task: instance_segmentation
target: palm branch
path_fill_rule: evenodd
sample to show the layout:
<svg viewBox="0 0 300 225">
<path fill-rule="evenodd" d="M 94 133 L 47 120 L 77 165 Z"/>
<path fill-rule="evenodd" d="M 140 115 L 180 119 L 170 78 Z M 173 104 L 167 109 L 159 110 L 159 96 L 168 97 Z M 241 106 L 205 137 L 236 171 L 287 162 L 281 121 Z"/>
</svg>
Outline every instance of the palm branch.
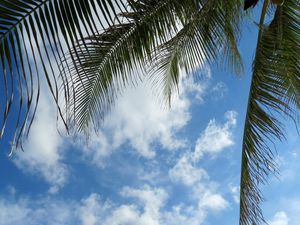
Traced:
<svg viewBox="0 0 300 225">
<path fill-rule="evenodd" d="M 98 35 L 88 37 L 77 46 L 77 50 L 87 45 L 87 50 L 80 52 L 77 66 L 80 72 L 73 70 L 69 77 L 75 78 L 75 95 L 68 108 L 75 111 L 74 124 L 80 130 L 90 127 L 90 122 L 95 125 L 112 104 L 116 93 L 115 89 L 122 90 L 122 86 L 131 83 L 142 76 L 127 75 L 136 70 L 154 70 L 154 82 L 164 85 L 163 91 L 167 98 L 171 96 L 173 87 L 178 86 L 179 66 L 183 67 L 189 71 L 196 68 L 198 61 L 203 62 L 206 57 L 212 62 L 216 57 L 221 48 L 225 51 L 234 65 L 235 59 L 239 64 L 240 58 L 236 44 L 236 32 L 240 15 L 240 4 L 226 4 L 221 1 L 191 1 L 130 1 L 130 11 L 119 14 L 121 21 L 125 17 L 127 22 L 121 25 L 111 27 Z M 183 27 L 179 32 L 178 27 Z M 206 47 L 200 49 L 200 45 Z"/>
<path fill-rule="evenodd" d="M 16 148 L 22 145 L 22 140 L 27 137 L 35 115 L 39 100 L 41 79 L 45 78 L 53 98 L 56 103 L 59 115 L 66 128 L 68 128 L 68 124 L 66 113 L 61 110 L 60 97 L 60 84 L 64 94 L 63 97 L 66 102 L 70 96 L 70 90 L 68 86 L 67 79 L 64 75 L 66 69 L 63 63 L 67 60 L 65 52 L 75 48 L 75 44 L 84 38 L 85 35 L 93 35 L 100 29 L 99 26 L 104 29 L 117 21 L 112 21 L 112 18 L 116 16 L 116 9 L 125 9 L 121 1 L 97 0 L 27 0 L 0 0 L 0 50 L 2 82 L 1 94 L 4 98 L 1 108 L 3 115 L 0 127 L 0 138 L 3 136 L 9 116 L 13 105 L 19 107 L 17 115 L 11 115 L 11 120 L 15 122 L 14 129 L 13 146 Z M 100 16 L 105 18 L 105 21 L 100 21 Z M 98 21 L 92 16 L 97 14 Z M 97 28 L 95 21 L 99 22 Z"/>
<path fill-rule="evenodd" d="M 269 0 L 265 0 L 260 23 L 258 40 L 255 58 L 253 64 L 253 72 L 250 90 L 244 130 L 242 161 L 241 187 L 240 200 L 240 224 L 251 225 L 265 222 L 260 205 L 263 197 L 260 191 L 260 185 L 266 183 L 269 173 L 276 173 L 277 171 L 273 152 L 271 146 L 275 140 L 284 138 L 284 130 L 283 123 L 278 119 L 284 115 L 296 121 L 299 113 L 300 93 L 300 74 L 299 65 L 300 43 L 300 29 L 299 25 L 300 17 L 300 8 L 299 1 L 295 0 L 286 1 L 282 6 L 278 6 L 270 24 L 264 24 L 264 18 L 269 4 Z"/>
</svg>

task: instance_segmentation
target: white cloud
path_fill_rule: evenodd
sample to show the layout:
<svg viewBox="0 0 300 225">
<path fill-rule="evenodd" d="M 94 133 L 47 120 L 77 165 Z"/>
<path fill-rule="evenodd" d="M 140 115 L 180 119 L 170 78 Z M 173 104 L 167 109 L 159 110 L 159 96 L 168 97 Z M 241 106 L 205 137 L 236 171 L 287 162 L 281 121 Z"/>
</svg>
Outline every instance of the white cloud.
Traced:
<svg viewBox="0 0 300 225">
<path fill-rule="evenodd" d="M 121 193 L 122 196 L 127 197 L 136 198 L 145 207 L 145 212 L 150 214 L 157 218 L 158 214 L 158 210 L 164 205 L 165 201 L 168 197 L 168 196 L 164 189 L 158 188 L 151 188 L 150 186 L 146 185 L 143 188 L 139 189 L 135 189 L 128 187 L 124 187 Z"/>
<path fill-rule="evenodd" d="M 124 197 L 132 198 L 137 200 L 137 204 L 128 204 L 122 205 L 114 209 L 110 216 L 105 220 L 105 225 L 121 225 L 125 224 L 132 225 L 141 225 L 139 224 L 148 225 L 157 225 L 164 224 L 161 220 L 162 215 L 161 212 L 161 208 L 165 205 L 165 201 L 168 196 L 164 190 L 160 188 L 152 188 L 147 185 L 140 189 L 136 189 L 128 187 L 124 187 L 120 194 Z"/>
<path fill-rule="evenodd" d="M 286 213 L 282 211 L 279 212 L 278 212 L 274 215 L 273 219 L 269 222 L 267 223 L 270 225 L 288 225 L 289 223 L 289 219 Z"/>
<path fill-rule="evenodd" d="M 182 204 L 178 205 L 170 205 L 171 209 L 169 209 L 168 200 L 170 196 L 165 189 L 158 187 L 153 187 L 145 185 L 140 188 L 124 187 L 120 192 L 122 199 L 116 203 L 109 200 L 102 201 L 98 194 L 92 193 L 87 197 L 77 201 L 63 200 L 59 200 L 50 196 L 46 196 L 38 199 L 13 197 L 6 200 L 0 197 L 0 225 L 19 225 L 23 224 L 30 225 L 40 224 L 51 225 L 70 224 L 74 225 L 78 224 L 87 225 L 177 225 L 183 224 L 196 225 L 201 225 L 207 216 L 208 210 L 212 210 L 216 211 L 224 209 L 227 205 L 225 200 L 219 195 L 210 190 L 197 188 L 198 192 L 193 195 L 197 196 L 194 202 L 187 205 Z"/>
<path fill-rule="evenodd" d="M 191 164 L 191 159 L 189 155 L 185 155 L 179 159 L 174 167 L 169 171 L 169 175 L 171 179 L 172 180 L 176 182 L 180 181 L 184 184 L 188 186 L 191 186 L 200 181 L 204 178 L 208 178 L 208 176 L 205 170 L 200 168 L 198 168 Z"/>
<path fill-rule="evenodd" d="M 193 204 L 181 204 L 173 206 L 171 211 L 164 212 L 163 217 L 164 217 L 164 221 L 163 225 L 179 225 L 184 224 L 195 225 L 199 225 L 204 224 L 208 215 L 209 211 L 215 212 L 219 212 L 228 208 L 229 204 L 220 194 L 216 193 L 213 186 L 208 184 L 204 185 L 205 184 L 198 183 L 193 189 L 193 191 L 191 195 L 193 200 Z"/>
<path fill-rule="evenodd" d="M 201 209 L 195 208 L 190 206 L 182 205 L 177 205 L 171 208 L 173 209 L 169 212 L 164 213 L 164 221 L 166 221 L 165 225 L 180 225 L 184 224 L 195 225 L 202 225 L 205 220 L 207 216 L 207 212 Z"/>
<path fill-rule="evenodd" d="M 198 225 L 202 224 L 207 216 L 208 210 L 219 211 L 225 209 L 228 205 L 226 201 L 220 195 L 213 192 L 209 190 L 197 188 L 197 193 L 195 192 L 193 196 L 197 196 L 194 200 L 194 202 L 188 205 L 181 204 L 172 206 L 170 210 L 166 210 L 165 206 L 169 204 L 167 201 L 170 196 L 165 189 L 152 187 L 146 185 L 138 189 L 128 187 L 124 187 L 121 192 L 121 195 L 126 198 L 132 198 L 134 203 L 120 205 L 116 207 L 110 212 L 110 216 L 108 216 L 103 224 L 108 225 L 142 225 L 177 225 L 181 224 Z"/>
<path fill-rule="evenodd" d="M 219 194 L 209 192 L 211 191 L 207 191 L 203 193 L 203 197 L 202 195 L 200 202 L 199 200 L 199 205 L 201 208 L 205 208 L 217 211 L 225 209 L 228 207 L 228 202 Z"/>
<path fill-rule="evenodd" d="M 22 225 L 24 224 L 29 225 L 44 224 L 46 225 L 73 224 L 73 213 L 74 211 L 73 204 L 66 204 L 62 202 L 55 201 L 51 201 L 46 198 L 42 200 L 34 200 L 26 198 L 22 198 L 16 201 L 9 201 L 0 199 L 0 225 Z"/>
<path fill-rule="evenodd" d="M 233 111 L 229 111 L 225 113 L 225 117 L 227 120 L 224 125 L 220 125 L 216 123 L 215 119 L 211 120 L 208 124 L 205 130 L 201 134 L 196 143 L 195 150 L 194 152 L 188 152 L 179 158 L 173 168 L 169 170 L 169 175 L 171 179 L 176 182 L 181 182 L 187 186 L 191 186 L 199 182 L 204 178 L 209 178 L 207 173 L 204 169 L 196 167 L 196 165 L 204 154 L 215 154 L 219 153 L 226 148 L 234 144 L 233 138 L 232 129 L 236 124 L 236 119 L 237 113 Z"/>
<path fill-rule="evenodd" d="M 235 186 L 231 184 L 229 185 L 229 189 L 232 195 L 233 199 L 236 204 L 239 204 L 240 200 L 240 188 L 239 186 Z"/>
<path fill-rule="evenodd" d="M 226 122 L 222 125 L 217 124 L 215 120 L 211 120 L 198 139 L 196 145 L 194 152 L 185 152 L 185 154 L 179 157 L 174 167 L 169 170 L 169 176 L 172 181 L 181 183 L 189 187 L 193 197 L 194 204 L 197 204 L 189 207 L 185 206 L 178 206 L 174 208 L 172 212 L 167 213 L 167 218 L 177 218 L 176 220 L 181 222 L 173 224 L 202 224 L 206 217 L 209 211 L 219 212 L 228 208 L 229 204 L 220 193 L 218 193 L 216 186 L 210 179 L 207 171 L 200 167 L 199 166 L 199 162 L 204 154 L 217 154 L 227 147 L 231 146 L 233 144 L 232 129 L 236 124 L 236 119 L 237 113 L 233 111 L 229 111 L 225 113 Z M 188 209 L 187 211 L 183 212 L 183 208 Z"/>
<path fill-rule="evenodd" d="M 177 131 L 186 125 L 190 118 L 189 110 L 189 101 L 182 96 L 173 102 L 171 110 L 163 108 L 150 90 L 150 87 L 145 84 L 140 84 L 136 89 L 127 89 L 122 96 L 118 100 L 115 107 L 106 119 L 104 129 L 112 135 L 112 147 L 116 149 L 127 142 L 143 156 L 148 158 L 152 158 L 155 156 L 155 152 L 150 145 L 157 142 L 167 149 L 175 149 L 184 146 L 184 140 L 177 139 L 175 136 L 176 131 Z"/>
<path fill-rule="evenodd" d="M 202 82 L 195 82 L 193 76 L 187 76 L 187 75 L 183 73 L 182 76 L 184 76 L 183 82 L 181 83 L 180 88 L 182 90 L 193 94 L 197 100 L 197 103 L 204 103 L 204 98 L 203 98 L 207 93 L 207 91 L 210 85 L 211 77 L 211 71 L 209 67 L 206 67 L 202 68 L 201 80 L 200 81 Z"/>
<path fill-rule="evenodd" d="M 30 210 L 25 207 L 24 205 L 25 204 L 21 202 L 17 204 L 12 204 L 4 201 L 0 201 L 0 224 L 3 225 L 11 225 L 20 223 L 20 221 L 26 221 L 26 219 L 30 211 Z"/>
<path fill-rule="evenodd" d="M 82 223 L 82 225 L 95 225 L 99 223 L 99 218 L 101 215 L 102 207 L 100 204 L 100 196 L 94 193 L 87 198 L 82 200 L 81 204 L 82 204 L 78 209 L 78 214 Z"/>
<path fill-rule="evenodd" d="M 148 158 L 154 158 L 156 153 L 152 145 L 159 144 L 165 149 L 172 150 L 184 147 L 186 144 L 186 140 L 177 137 L 175 134 L 187 124 L 191 117 L 189 110 L 190 104 L 190 100 L 187 96 L 188 93 L 191 93 L 198 98 L 202 98 L 207 87 L 207 81 L 210 77 L 210 72 L 207 70 L 207 77 L 201 82 L 195 83 L 191 77 L 180 82 L 181 95 L 174 97 L 171 109 L 161 103 L 161 99 L 152 91 L 150 85 L 145 82 L 140 83 L 134 88 L 128 87 L 117 100 L 111 112 L 107 115 L 101 131 L 96 135 L 92 136 L 89 147 L 82 147 L 84 154 L 97 160 L 93 160 L 99 163 L 103 167 L 103 158 L 107 157 L 111 152 L 118 149 L 124 144 L 128 144 L 142 156 Z"/>
<path fill-rule="evenodd" d="M 112 212 L 111 216 L 106 219 L 104 223 L 106 225 L 136 225 L 138 224 L 137 221 L 140 220 L 140 213 L 136 207 L 137 206 L 131 205 L 121 205 L 121 206 L 117 208 L 113 211 Z"/>
<path fill-rule="evenodd" d="M 80 138 L 75 142 L 76 148 L 80 148 L 87 161 L 91 162 L 95 165 L 101 168 L 103 168 L 106 166 L 107 158 L 111 154 L 113 149 L 111 147 L 108 139 L 106 135 L 101 131 L 97 131 L 97 133 L 91 131 L 91 133 L 87 140 L 84 140 L 84 138 Z"/>
<path fill-rule="evenodd" d="M 275 198 L 271 199 L 266 202 L 266 209 L 272 212 L 276 212 L 273 217 L 268 220 L 269 224 L 272 225 L 298 225 L 300 220 L 300 199 L 298 194 L 297 192 L 295 196 L 291 191 L 291 194 L 277 195 L 281 198 Z M 288 189 L 291 190 L 297 190 L 298 185 L 296 183 L 294 189 Z M 283 188 L 278 186 L 280 190 Z"/>
<path fill-rule="evenodd" d="M 211 92 L 213 94 L 212 98 L 215 100 L 218 100 L 223 98 L 227 95 L 228 91 L 228 89 L 227 85 L 223 82 L 219 82 L 214 86 L 212 87 Z"/>
<path fill-rule="evenodd" d="M 191 116 L 189 110 L 190 104 L 190 100 L 187 96 L 188 93 L 192 93 L 200 99 L 204 94 L 207 87 L 207 82 L 210 78 L 210 71 L 206 71 L 207 75 L 202 83 L 195 83 L 193 79 L 189 78 L 180 84 L 182 93 L 181 95 L 175 98 L 170 109 L 162 105 L 148 85 L 142 83 L 136 88 L 129 88 L 125 90 L 123 94 L 117 101 L 112 111 L 106 119 L 103 128 L 96 134 L 92 134 L 87 142 L 81 140 L 75 143 L 80 147 L 85 159 L 92 162 L 98 166 L 103 168 L 107 161 L 107 157 L 114 151 L 118 149 L 124 144 L 128 143 L 141 155 L 147 158 L 153 158 L 157 154 L 153 148 L 154 144 L 159 144 L 165 149 L 173 150 L 184 147 L 187 141 L 179 137 L 175 134 L 187 124 Z M 66 148 L 62 147 L 70 144 L 69 140 L 59 135 L 56 126 L 56 111 L 51 97 L 42 92 L 36 118 L 32 127 L 29 138 L 25 145 L 25 153 L 19 152 L 16 156 L 15 162 L 18 167 L 25 172 L 42 176 L 51 186 L 49 190 L 52 194 L 58 192 L 64 185 L 67 181 L 68 173 L 67 165 L 63 163 L 63 158 Z"/>
<path fill-rule="evenodd" d="M 230 130 L 236 125 L 236 121 L 237 113 L 234 111 L 230 111 L 226 112 L 225 117 L 227 120 L 225 124 L 221 125 L 217 124 L 216 120 L 214 119 L 210 120 L 207 127 L 198 139 L 196 144 L 194 156 L 194 160 L 197 161 L 202 157 L 204 153 L 215 154 L 219 153 L 224 150 L 224 149 L 233 145 L 234 144 L 232 131 Z"/>
<path fill-rule="evenodd" d="M 31 129 L 29 137 L 24 146 L 25 152 L 18 151 L 14 160 L 17 167 L 23 171 L 42 176 L 45 180 L 51 184 L 49 191 L 53 193 L 57 192 L 66 182 L 68 172 L 66 165 L 62 162 L 63 158 L 62 154 L 63 150 L 63 137 L 61 137 L 57 131 L 56 122 L 56 113 L 50 99 L 41 94 L 41 96 L 36 117 Z"/>
</svg>

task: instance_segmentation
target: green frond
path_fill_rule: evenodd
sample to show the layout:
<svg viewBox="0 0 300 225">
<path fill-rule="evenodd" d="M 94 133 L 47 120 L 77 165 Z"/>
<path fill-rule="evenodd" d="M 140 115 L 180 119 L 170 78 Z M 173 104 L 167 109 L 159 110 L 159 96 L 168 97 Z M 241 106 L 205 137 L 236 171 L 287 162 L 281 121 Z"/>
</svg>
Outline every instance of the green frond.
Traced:
<svg viewBox="0 0 300 225">
<path fill-rule="evenodd" d="M 237 46 L 237 42 L 241 17 L 241 13 L 242 1 L 231 2 L 225 1 L 216 1 L 212 0 L 201 3 L 198 11 L 190 15 L 186 23 L 182 24 L 182 29 L 170 40 L 160 46 L 154 64 L 152 73 L 154 78 L 154 82 L 163 85 L 162 91 L 164 96 L 170 101 L 172 95 L 178 87 L 178 83 L 180 79 L 180 68 L 184 70 L 189 74 L 206 63 L 212 64 L 216 64 L 217 60 L 221 58 L 219 55 L 223 55 L 223 60 L 227 61 L 227 64 L 232 67 L 237 74 L 241 73 L 242 69 L 242 60 Z M 160 86 L 158 90 L 162 88 Z"/>
<path fill-rule="evenodd" d="M 295 119 L 299 113 L 300 87 L 299 55 L 300 53 L 300 29 L 299 25 L 300 17 L 300 6 L 299 1 L 295 0 L 285 1 L 284 5 L 277 7 L 273 20 L 270 24 L 261 26 L 260 35 L 253 65 L 253 74 L 245 125 L 243 145 L 241 185 L 240 208 L 240 225 L 246 225 L 261 224 L 264 220 L 260 204 L 263 199 L 260 189 L 260 185 L 265 183 L 269 173 L 276 173 L 276 167 L 274 158 L 270 144 L 277 139 L 281 140 L 284 136 L 284 128 L 282 122 L 277 119 L 283 115 Z"/>
<path fill-rule="evenodd" d="M 58 114 L 68 129 L 66 110 L 62 110 L 59 103 L 63 101 L 67 102 L 71 96 L 67 81 L 68 77 L 64 76 L 69 67 L 63 66 L 66 60 L 65 52 L 75 48 L 75 45 L 87 35 L 95 35 L 101 27 L 103 29 L 114 25 L 119 22 L 112 19 L 117 16 L 117 12 L 125 9 L 121 0 L 10 0 L 0 0 L 0 57 L 1 63 L 0 72 L 2 76 L 0 80 L 1 88 L 1 96 L 4 96 L 3 103 L 0 108 L 0 113 L 4 113 L 0 122 L 0 139 L 3 135 L 7 124 L 8 118 L 10 115 L 10 121 L 14 121 L 13 129 L 15 131 L 13 143 L 14 147 L 19 147 L 22 143 L 22 139 L 27 136 L 34 118 L 39 100 L 41 79 L 45 79 L 56 104 L 58 110 Z M 17 115 L 11 111 L 11 107 L 18 106 Z M 65 93 L 60 97 L 61 89 Z M 75 62 L 75 58 L 71 59 Z"/>
<path fill-rule="evenodd" d="M 77 130 L 84 130 L 92 122 L 97 127 L 97 123 L 110 108 L 116 96 L 117 91 L 129 83 L 133 83 L 144 75 L 144 70 L 152 69 L 155 73 L 154 83 L 163 84 L 165 96 L 169 99 L 178 85 L 179 67 L 183 67 L 190 72 L 206 61 L 213 63 L 223 51 L 225 58 L 235 66 L 236 71 L 241 72 L 241 59 L 236 44 L 238 28 L 241 18 L 242 1 L 233 2 L 217 1 L 199 1 L 194 0 L 180 1 L 162 1 L 154 0 L 150 1 L 128 1 L 128 10 L 119 14 L 119 20 L 128 19 L 122 24 L 106 29 L 98 35 L 88 37 L 75 48 L 83 48 L 85 43 L 88 49 L 77 56 L 73 54 L 74 58 L 78 57 L 77 64 L 78 71 L 73 68 L 69 77 L 75 80 L 73 85 L 75 94 L 67 107 L 74 112 L 71 122 Z M 133 69 L 138 70 L 142 74 L 132 74 Z M 178 32 L 179 27 L 183 28 Z"/>
<path fill-rule="evenodd" d="M 150 1 L 128 1 L 128 7 L 126 12 L 119 13 L 118 20 L 126 21 L 121 24 L 109 27 L 97 35 L 87 37 L 77 45 L 75 50 L 85 47 L 87 48 L 75 56 L 76 51 L 72 51 L 72 56 L 77 59 L 74 66 L 72 60 L 69 65 L 72 67 L 69 76 L 72 80 L 69 79 L 72 84 L 74 96 L 68 103 L 68 107 L 73 118 L 69 118 L 76 131 L 86 130 L 92 124 L 97 127 L 103 116 L 110 108 L 120 90 L 125 86 L 129 84 L 133 84 L 143 76 L 147 64 L 155 59 L 155 55 L 157 51 L 157 46 L 169 40 L 177 31 L 178 21 L 187 19 L 187 15 L 192 11 L 196 11 L 200 5 L 196 1 L 192 0 L 183 1 L 175 0 L 156 0 Z M 131 72 L 140 70 L 140 74 L 135 74 Z"/>
</svg>

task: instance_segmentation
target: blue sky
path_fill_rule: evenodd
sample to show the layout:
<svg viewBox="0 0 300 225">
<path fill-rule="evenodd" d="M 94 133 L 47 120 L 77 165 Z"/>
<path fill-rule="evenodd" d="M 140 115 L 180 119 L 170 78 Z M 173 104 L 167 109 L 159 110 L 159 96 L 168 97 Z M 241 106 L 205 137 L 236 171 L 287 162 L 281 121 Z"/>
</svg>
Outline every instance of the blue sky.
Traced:
<svg viewBox="0 0 300 225">
<path fill-rule="evenodd" d="M 193 225 L 238 224 L 241 145 L 244 119 L 250 80 L 251 63 L 256 43 L 256 28 L 253 21 L 244 26 L 240 46 L 245 65 L 245 71 L 242 77 L 238 78 L 222 67 L 208 66 L 195 72 L 196 76 L 185 76 L 180 85 L 180 94 L 173 102 L 171 111 L 162 105 L 145 82 L 134 88 L 128 88 L 118 100 L 115 107 L 107 117 L 101 130 L 96 134 L 92 134 L 88 140 L 80 137 L 65 137 L 58 134 L 55 121 L 55 108 L 47 93 L 42 94 L 37 116 L 28 140 L 25 144 L 25 152 L 17 151 L 13 159 L 8 159 L 9 135 L 0 142 L 0 225 L 37 224 L 132 225 L 173 225 L 186 224 Z M 268 185 L 263 187 L 266 201 L 263 205 L 266 218 L 271 225 L 297 225 L 300 220 L 299 167 L 299 137 L 293 124 L 287 123 L 287 141 L 276 144 L 278 153 L 277 160 L 281 174 L 279 179 L 271 176 Z"/>
</svg>

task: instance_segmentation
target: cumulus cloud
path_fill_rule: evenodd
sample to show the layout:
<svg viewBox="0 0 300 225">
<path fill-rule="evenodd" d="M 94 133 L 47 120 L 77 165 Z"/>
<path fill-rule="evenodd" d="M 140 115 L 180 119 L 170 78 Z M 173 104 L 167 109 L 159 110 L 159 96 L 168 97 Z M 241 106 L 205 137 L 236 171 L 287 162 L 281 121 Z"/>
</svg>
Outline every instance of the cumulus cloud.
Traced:
<svg viewBox="0 0 300 225">
<path fill-rule="evenodd" d="M 184 204 L 174 205 L 170 211 L 167 211 L 163 213 L 164 221 L 163 225 L 180 225 L 182 224 L 197 225 L 205 224 L 204 223 L 210 211 L 215 212 L 219 212 L 228 208 L 229 205 L 227 201 L 223 198 L 221 194 L 217 193 L 214 187 L 208 184 L 199 183 L 192 188 L 193 204 Z"/>
<path fill-rule="evenodd" d="M 268 200 L 271 202 L 267 203 L 267 210 L 274 212 L 273 210 L 276 210 L 274 216 L 267 221 L 271 225 L 298 225 L 300 220 L 300 200 L 299 195 L 288 194 L 287 196 L 286 194 L 279 197 L 281 198 L 279 199 L 276 198 Z M 295 190 L 297 190 L 297 184 L 295 184 Z M 288 189 L 291 190 L 293 189 Z"/>
<path fill-rule="evenodd" d="M 171 110 L 164 108 L 157 100 L 146 84 L 142 84 L 137 87 L 138 88 L 126 90 L 121 98 L 117 102 L 115 107 L 108 117 L 105 123 L 104 129 L 112 134 L 112 148 L 118 148 L 123 144 L 127 142 L 144 157 L 151 158 L 155 157 L 155 152 L 150 145 L 154 143 L 159 143 L 166 149 L 175 149 L 184 146 L 184 140 L 177 139 L 174 133 L 186 125 L 190 118 L 189 110 L 189 101 L 184 97 L 180 97 L 174 101 Z"/>
<path fill-rule="evenodd" d="M 215 119 L 210 120 L 206 128 L 202 134 L 201 134 L 196 143 L 195 151 L 194 156 L 194 160 L 198 161 L 205 153 L 211 154 L 215 154 L 219 153 L 224 150 L 224 149 L 233 145 L 234 144 L 232 131 L 231 130 L 236 124 L 237 119 L 236 121 L 237 113 L 234 111 L 230 111 L 226 112 L 225 117 L 228 120 L 222 125 L 218 124 Z"/>
<path fill-rule="evenodd" d="M 164 188 L 145 185 L 139 188 L 127 187 L 122 188 L 120 194 L 122 198 L 122 204 L 108 200 L 102 201 L 99 194 L 92 193 L 87 197 L 77 201 L 61 200 L 45 197 L 39 199 L 23 198 L 14 199 L 9 201 L 0 197 L 0 225 L 19 225 L 24 224 L 28 225 L 43 224 L 47 225 L 66 224 L 75 225 L 79 224 L 86 225 L 176 225 L 182 224 L 197 225 L 202 225 L 207 216 L 208 210 L 220 210 L 226 208 L 226 203 L 219 195 L 210 193 L 210 191 L 203 190 L 199 191 L 200 197 L 196 199 L 195 203 L 188 205 L 180 204 L 171 206 L 170 210 L 167 206 L 169 195 Z"/>
<path fill-rule="evenodd" d="M 223 210 L 227 208 L 229 204 L 228 203 L 223 197 L 221 194 L 215 193 L 208 189 L 204 191 L 202 187 L 198 192 L 200 194 L 199 205 L 200 208 L 212 210 L 214 211 L 218 211 Z M 207 188 L 206 186 L 205 189 Z"/>
<path fill-rule="evenodd" d="M 137 200 L 137 204 L 130 204 L 122 205 L 113 210 L 112 216 L 108 217 L 105 224 L 110 225 L 119 225 L 124 224 L 137 225 L 141 224 L 148 225 L 160 225 L 164 224 L 162 221 L 162 215 L 161 208 L 165 205 L 165 201 L 168 196 L 165 190 L 161 188 L 152 188 L 147 185 L 139 189 L 132 188 L 128 187 L 124 187 L 120 194 L 124 197 L 132 198 Z"/>
<path fill-rule="evenodd" d="M 239 204 L 240 202 L 240 187 L 238 186 L 234 186 L 236 185 L 229 184 L 229 189 L 232 195 L 233 199 L 236 204 Z"/>
<path fill-rule="evenodd" d="M 89 196 L 78 201 L 62 201 L 45 197 L 41 199 L 20 198 L 16 200 L 11 201 L 0 199 L 0 225 L 19 225 L 24 224 L 28 225 L 43 224 L 47 225 L 62 224 L 67 224 L 98 225 L 156 225 L 163 225 L 161 209 L 164 205 L 167 197 L 165 190 L 158 188 L 152 188 L 148 186 L 144 186 L 143 188 L 137 189 L 126 187 L 121 191 L 121 195 L 125 198 L 132 198 L 135 200 L 130 204 L 117 204 L 110 201 L 102 201 L 99 195 L 95 193 L 90 194 Z"/>
<path fill-rule="evenodd" d="M 189 155 L 185 155 L 179 159 L 174 167 L 169 171 L 169 175 L 171 179 L 172 180 L 176 182 L 181 182 L 187 186 L 191 186 L 200 181 L 204 178 L 208 178 L 207 172 L 203 169 L 195 167 L 197 166 L 192 165 Z"/>
<path fill-rule="evenodd" d="M 289 223 L 289 219 L 287 215 L 284 211 L 280 211 L 276 213 L 273 218 L 269 223 L 269 225 L 288 225 Z"/>
<path fill-rule="evenodd" d="M 93 158 L 97 159 L 98 164 L 103 165 L 101 158 L 105 158 L 113 151 L 118 149 L 125 144 L 129 144 L 137 153 L 146 158 L 154 158 L 156 153 L 153 147 L 156 143 L 168 150 L 173 150 L 183 148 L 186 144 L 186 140 L 179 138 L 176 134 L 187 124 L 191 117 L 189 110 L 191 104 L 188 95 L 190 93 L 197 98 L 202 99 L 207 88 L 207 82 L 210 78 L 210 73 L 208 69 L 207 74 L 201 82 L 196 82 L 191 78 L 184 79 L 180 83 L 180 88 L 181 92 L 179 96 L 174 97 L 171 109 L 161 103 L 161 99 L 155 94 L 147 82 L 142 82 L 134 88 L 127 88 L 117 100 L 114 107 L 107 117 L 99 134 L 92 137 L 90 147 L 83 148 L 84 152 Z"/>
<path fill-rule="evenodd" d="M 76 148 L 80 148 L 80 149 L 84 156 L 87 161 L 101 168 L 103 168 L 106 166 L 107 158 L 111 154 L 113 149 L 112 149 L 108 139 L 106 135 L 100 130 L 96 133 L 91 131 L 91 133 L 88 139 L 87 140 L 83 140 L 83 138 L 78 139 L 80 140 L 75 141 Z"/>
<path fill-rule="evenodd" d="M 82 225 L 95 225 L 99 223 L 99 220 L 101 217 L 106 208 L 110 207 L 109 206 L 108 204 L 101 205 L 100 202 L 100 197 L 98 194 L 92 193 L 90 196 L 85 199 L 82 200 L 80 205 L 77 207 L 77 211 L 79 216 L 79 218 L 82 223 Z"/>
<path fill-rule="evenodd" d="M 42 94 L 39 104 L 35 121 L 32 126 L 28 140 L 24 145 L 25 152 L 18 152 L 14 161 L 18 168 L 27 173 L 33 174 L 37 174 L 43 177 L 47 182 L 51 184 L 49 191 L 53 193 L 57 192 L 66 182 L 68 173 L 66 165 L 62 162 L 63 158 L 63 137 L 61 137 L 57 131 L 56 124 L 56 112 L 50 99 L 43 95 Z"/>
<path fill-rule="evenodd" d="M 177 160 L 174 167 L 169 170 L 169 176 L 171 181 L 182 184 L 188 187 L 192 194 L 195 205 L 188 207 L 184 205 L 175 207 L 172 212 L 167 212 L 170 214 L 167 214 L 169 218 L 177 218 L 176 220 L 181 222 L 176 224 L 202 224 L 206 217 L 209 211 L 214 211 L 216 212 L 224 210 L 228 208 L 229 204 L 225 198 L 218 191 L 215 183 L 211 181 L 208 172 L 199 166 L 200 162 L 204 154 L 215 155 L 221 152 L 226 148 L 234 144 L 232 130 L 236 123 L 237 112 L 229 111 L 225 113 L 226 122 L 223 124 L 218 124 L 215 119 L 210 120 L 207 126 L 196 142 L 196 146 L 193 152 L 187 151 L 181 156 Z M 183 213 L 183 208 L 189 208 L 188 212 Z"/>
<path fill-rule="evenodd" d="M 96 134 L 92 134 L 87 142 L 81 140 L 76 142 L 77 147 L 82 152 L 85 159 L 103 168 L 106 164 L 108 156 L 123 145 L 128 144 L 140 155 L 147 158 L 155 158 L 156 152 L 153 146 L 161 145 L 165 149 L 172 150 L 183 148 L 186 144 L 186 140 L 176 135 L 188 122 L 191 117 L 189 110 L 190 106 L 190 99 L 187 95 L 191 93 L 199 99 L 204 95 L 207 88 L 207 82 L 210 78 L 210 73 L 208 70 L 203 81 L 197 83 L 191 78 L 186 79 L 180 83 L 181 87 L 181 94 L 173 99 L 172 109 L 162 105 L 160 101 L 152 91 L 149 85 L 142 83 L 135 88 L 129 88 L 125 90 L 106 119 L 102 129 Z M 62 147 L 70 145 L 69 140 L 62 137 L 58 134 L 56 127 L 56 112 L 50 96 L 42 93 L 36 119 L 34 123 L 28 140 L 25 146 L 25 153 L 19 152 L 16 156 L 15 162 L 18 167 L 27 173 L 37 174 L 44 178 L 51 186 L 49 190 L 52 193 L 56 193 L 67 183 L 68 173 L 67 165 L 63 163 L 66 148 Z"/>
<path fill-rule="evenodd" d="M 236 121 L 237 113 L 234 111 L 229 111 L 225 113 L 225 118 L 228 120 L 222 125 L 218 124 L 215 119 L 210 120 L 210 121 L 205 129 L 200 135 L 196 143 L 194 152 L 188 152 L 179 158 L 176 163 L 174 167 L 169 171 L 169 175 L 172 181 L 181 182 L 187 186 L 191 186 L 199 182 L 204 178 L 208 178 L 207 172 L 203 169 L 195 166 L 204 154 L 215 154 L 219 153 L 228 147 L 232 146 L 234 143 L 233 139 L 232 128 L 236 125 Z"/>
<path fill-rule="evenodd" d="M 15 201 L 9 201 L 1 199 L 0 202 L 0 225 L 20 225 L 24 224 L 28 225 L 43 224 L 47 225 L 70 224 L 74 224 L 73 214 L 74 210 L 73 204 L 67 204 L 63 202 L 55 201 L 51 201 L 47 198 L 40 200 L 34 200 L 26 198 L 22 198 Z"/>
<path fill-rule="evenodd" d="M 182 75 L 184 78 L 182 82 L 180 84 L 180 88 L 183 92 L 185 91 L 194 95 L 197 100 L 197 103 L 204 103 L 204 96 L 206 96 L 208 88 L 210 87 L 210 83 L 212 75 L 211 76 L 211 71 L 209 67 L 204 67 L 202 70 L 200 75 L 199 76 L 201 77 L 200 82 L 196 82 L 193 76 L 187 76 L 187 75 L 183 73 Z M 200 73 L 200 71 L 197 72 Z"/>
</svg>

